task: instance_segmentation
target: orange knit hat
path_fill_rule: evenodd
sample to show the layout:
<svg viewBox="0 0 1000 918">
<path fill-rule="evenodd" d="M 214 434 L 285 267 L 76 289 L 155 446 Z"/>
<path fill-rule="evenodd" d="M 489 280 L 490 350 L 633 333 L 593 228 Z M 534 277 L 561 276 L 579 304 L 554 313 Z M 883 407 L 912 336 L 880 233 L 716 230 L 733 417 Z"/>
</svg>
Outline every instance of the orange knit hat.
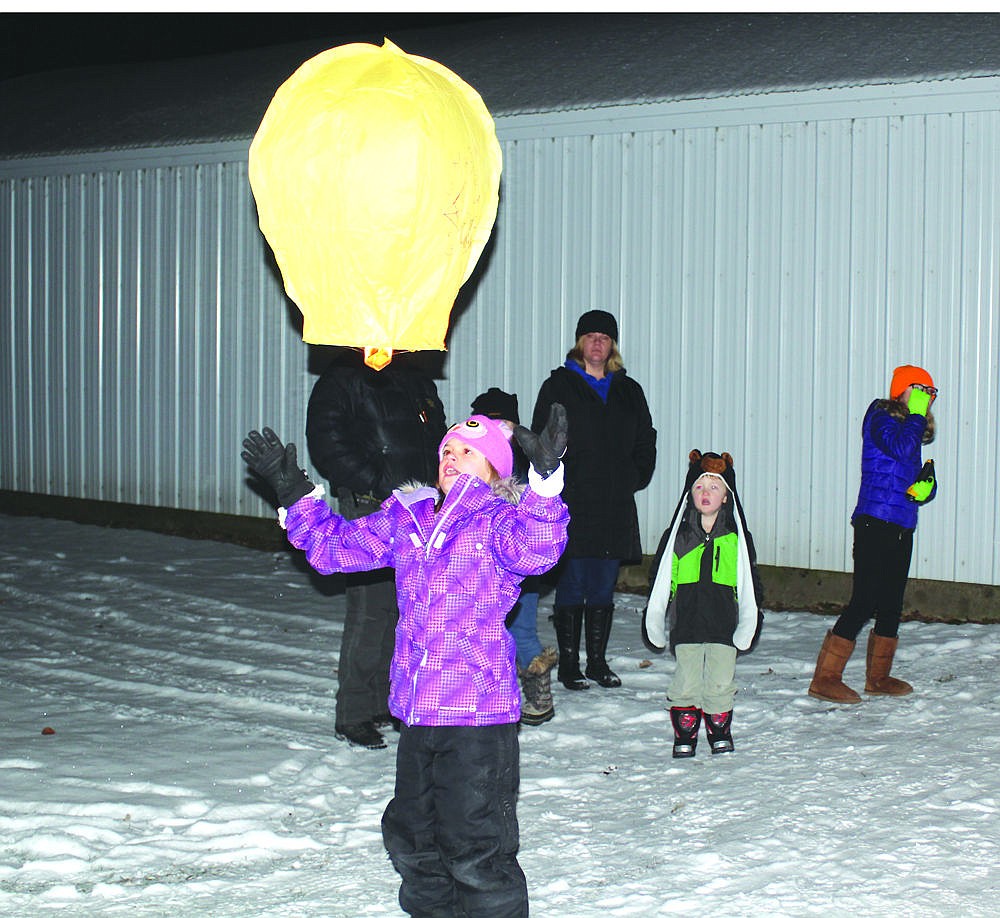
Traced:
<svg viewBox="0 0 1000 918">
<path fill-rule="evenodd" d="M 890 387 L 890 399 L 896 399 L 911 385 L 918 384 L 933 388 L 934 384 L 931 375 L 921 367 L 910 365 L 901 365 L 894 370 Z"/>
</svg>

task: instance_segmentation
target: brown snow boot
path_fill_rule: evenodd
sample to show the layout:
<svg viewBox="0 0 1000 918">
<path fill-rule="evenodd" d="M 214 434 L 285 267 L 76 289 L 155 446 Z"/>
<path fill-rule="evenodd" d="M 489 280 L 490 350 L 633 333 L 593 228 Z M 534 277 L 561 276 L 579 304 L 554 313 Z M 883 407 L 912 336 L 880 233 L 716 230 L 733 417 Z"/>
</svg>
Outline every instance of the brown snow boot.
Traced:
<svg viewBox="0 0 1000 918">
<path fill-rule="evenodd" d="M 525 669 L 519 668 L 522 694 L 520 723 L 533 726 L 542 724 L 552 719 L 554 715 L 554 707 L 551 689 L 551 671 L 557 662 L 557 654 L 555 648 L 549 647 L 533 658 Z"/>
<path fill-rule="evenodd" d="M 814 675 L 808 691 L 809 695 L 827 701 L 850 704 L 860 703 L 861 699 L 859 695 L 842 681 L 843 670 L 855 647 L 855 643 L 836 635 L 828 630 L 819 654 Z"/>
<path fill-rule="evenodd" d="M 881 636 L 872 631 L 869 636 L 867 648 L 867 657 L 865 694 L 899 696 L 910 694 L 913 690 L 910 684 L 889 675 L 899 639 Z"/>
</svg>

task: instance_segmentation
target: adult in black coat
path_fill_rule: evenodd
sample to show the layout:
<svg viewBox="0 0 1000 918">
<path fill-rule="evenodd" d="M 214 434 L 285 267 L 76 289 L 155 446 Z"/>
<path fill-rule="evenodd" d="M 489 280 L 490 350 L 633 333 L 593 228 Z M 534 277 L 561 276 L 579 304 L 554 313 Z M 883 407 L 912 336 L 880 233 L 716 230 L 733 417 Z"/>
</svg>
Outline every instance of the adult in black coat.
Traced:
<svg viewBox="0 0 1000 918">
<path fill-rule="evenodd" d="M 569 542 L 562 559 L 555 597 L 554 620 L 560 658 L 557 678 L 568 689 L 589 689 L 588 678 L 607 688 L 622 684 L 605 660 L 613 614 L 613 594 L 621 563 L 641 560 L 641 546 L 634 494 L 649 485 L 656 461 L 656 434 L 643 390 L 626 372 L 617 346 L 618 330 L 616 318 L 604 310 L 592 310 L 581 316 L 576 329 L 576 343 L 563 366 L 553 370 L 538 392 L 531 428 L 537 432 L 545 426 L 553 402 L 565 405 L 569 425 L 563 497 L 570 511 Z M 579 643 L 585 623 L 587 658 L 586 679 L 579 669 Z"/>
<path fill-rule="evenodd" d="M 395 488 L 408 481 L 432 482 L 437 480 L 437 448 L 446 431 L 445 414 L 433 380 L 401 353 L 380 372 L 367 367 L 359 351 L 343 348 L 313 386 L 307 413 L 307 442 L 313 464 L 329 482 L 344 518 L 352 519 L 373 513 Z M 389 672 L 399 611 L 392 569 L 346 575 L 346 614 L 339 662 L 335 728 L 338 737 L 358 746 L 374 749 L 386 747 L 378 727 L 391 723 L 388 711 Z"/>
</svg>

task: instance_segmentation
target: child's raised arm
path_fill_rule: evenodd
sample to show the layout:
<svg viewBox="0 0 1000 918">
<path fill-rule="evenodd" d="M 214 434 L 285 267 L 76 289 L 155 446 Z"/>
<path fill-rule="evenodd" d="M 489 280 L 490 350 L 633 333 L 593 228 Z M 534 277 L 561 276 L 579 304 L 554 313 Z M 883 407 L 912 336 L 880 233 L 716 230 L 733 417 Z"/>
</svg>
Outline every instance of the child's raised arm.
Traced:
<svg viewBox="0 0 1000 918">
<path fill-rule="evenodd" d="M 295 443 L 284 445 L 272 429 L 264 427 L 262 432 L 252 430 L 244 441 L 241 456 L 251 470 L 271 486 L 277 496 L 280 506 L 287 508 L 316 489 L 298 463 Z"/>
<path fill-rule="evenodd" d="M 520 425 L 515 426 L 514 434 L 525 455 L 536 472 L 544 479 L 557 469 L 566 450 L 568 434 L 568 421 L 565 407 L 558 403 L 553 403 L 550 409 L 549 417 L 545 427 L 540 434 L 533 433 L 530 429 Z"/>
</svg>

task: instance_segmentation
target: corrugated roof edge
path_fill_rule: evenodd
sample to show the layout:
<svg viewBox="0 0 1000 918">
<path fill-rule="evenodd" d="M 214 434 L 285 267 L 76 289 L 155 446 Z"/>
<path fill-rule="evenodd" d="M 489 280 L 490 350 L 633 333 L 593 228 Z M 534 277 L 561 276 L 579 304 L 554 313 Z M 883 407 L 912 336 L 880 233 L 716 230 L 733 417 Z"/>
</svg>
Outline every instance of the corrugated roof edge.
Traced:
<svg viewBox="0 0 1000 918">
<path fill-rule="evenodd" d="M 683 101 L 749 97 L 772 93 L 961 79 L 1000 74 L 1000 15 L 996 14 L 532 14 L 434 29 L 410 30 L 388 37 L 406 51 L 440 61 L 475 86 L 496 118 L 591 111 Z M 8 159 L 244 141 L 252 137 L 276 88 L 303 62 L 331 45 L 329 40 L 317 40 L 183 60 L 38 74 L 0 82 L 0 109 L 3 113 L 0 159 Z M 356 36 L 350 39 L 381 43 L 381 36 Z"/>
</svg>

